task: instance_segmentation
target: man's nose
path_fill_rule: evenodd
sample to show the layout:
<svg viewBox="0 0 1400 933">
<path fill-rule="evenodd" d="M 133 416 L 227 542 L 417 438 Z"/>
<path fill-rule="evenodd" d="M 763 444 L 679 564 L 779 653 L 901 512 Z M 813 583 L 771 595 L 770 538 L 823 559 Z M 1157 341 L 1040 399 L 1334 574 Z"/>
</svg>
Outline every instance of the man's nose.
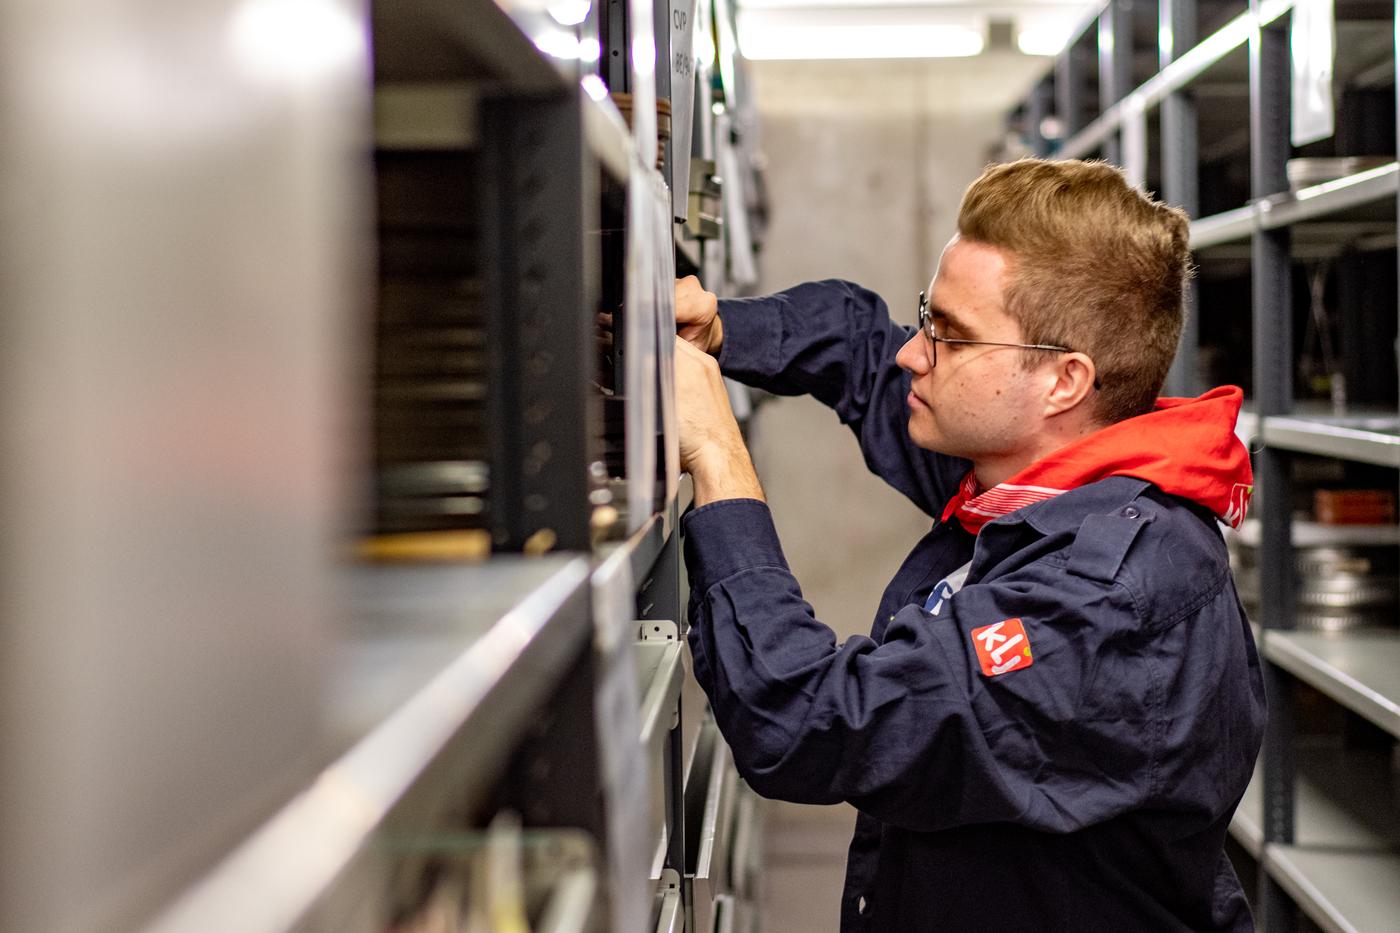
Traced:
<svg viewBox="0 0 1400 933">
<path fill-rule="evenodd" d="M 920 376 L 926 373 L 929 368 L 928 356 L 923 344 L 924 336 L 916 330 L 897 353 L 896 360 L 897 365 L 916 376 Z"/>
</svg>

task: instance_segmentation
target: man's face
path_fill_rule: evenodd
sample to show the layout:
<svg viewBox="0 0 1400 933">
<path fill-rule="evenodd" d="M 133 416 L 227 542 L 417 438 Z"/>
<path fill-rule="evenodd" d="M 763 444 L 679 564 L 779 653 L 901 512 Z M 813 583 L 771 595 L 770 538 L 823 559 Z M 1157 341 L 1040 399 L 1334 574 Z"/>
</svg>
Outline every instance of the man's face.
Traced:
<svg viewBox="0 0 1400 933">
<path fill-rule="evenodd" d="M 1028 372 L 1022 367 L 1023 351 L 1014 348 L 940 343 L 937 348 L 937 365 L 932 365 L 930 340 L 919 331 L 898 352 L 897 363 L 913 375 L 912 390 L 908 398 L 910 437 L 921 447 L 970 459 L 978 463 L 1016 459 L 1029 448 L 1046 412 L 1043 394 L 1049 383 L 1039 369 Z M 929 291 L 929 312 L 941 337 L 1016 343 L 1025 342 L 1018 324 L 1004 311 L 1003 297 L 1009 274 L 1006 258 L 997 248 L 955 237 L 946 247 Z"/>
</svg>

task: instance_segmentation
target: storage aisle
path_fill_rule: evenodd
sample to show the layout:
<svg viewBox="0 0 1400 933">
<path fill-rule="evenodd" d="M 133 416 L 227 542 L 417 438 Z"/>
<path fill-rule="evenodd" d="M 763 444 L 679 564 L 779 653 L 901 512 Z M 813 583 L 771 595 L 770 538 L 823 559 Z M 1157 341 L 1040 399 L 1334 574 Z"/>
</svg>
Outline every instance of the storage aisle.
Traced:
<svg viewBox="0 0 1400 933">
<path fill-rule="evenodd" d="M 1233 381 L 1249 393 L 1238 431 L 1255 457 L 1254 513 L 1229 546 L 1266 672 L 1272 715 L 1256 774 L 1230 826 L 1230 852 L 1264 933 L 1389 931 L 1400 912 L 1400 597 L 1396 62 L 1400 3 L 1371 0 L 1113 0 L 1093 5 L 1049 55 L 1015 50 L 1023 4 L 953 3 L 981 29 L 975 54 L 890 61 L 746 60 L 739 17 L 822 14 L 782 0 L 189 0 L 181 4 L 0 1 L 0 891 L 0 928 L 31 932 L 424 933 L 441 930 L 652 933 L 834 932 L 854 810 L 765 803 L 743 782 L 692 672 L 679 524 L 692 496 L 680 472 L 673 378 L 674 278 L 692 273 L 724 298 L 768 293 L 813 278 L 848 277 L 882 294 L 905 325 L 954 227 L 961 192 L 991 158 L 1103 158 L 1189 213 L 1197 275 L 1170 395 Z M 769 398 L 731 387 L 794 576 L 838 638 L 868 632 L 879 591 L 930 521 L 873 476 L 833 414 L 809 398 Z M 858 44 L 856 2 L 836 22 L 846 51 Z"/>
</svg>

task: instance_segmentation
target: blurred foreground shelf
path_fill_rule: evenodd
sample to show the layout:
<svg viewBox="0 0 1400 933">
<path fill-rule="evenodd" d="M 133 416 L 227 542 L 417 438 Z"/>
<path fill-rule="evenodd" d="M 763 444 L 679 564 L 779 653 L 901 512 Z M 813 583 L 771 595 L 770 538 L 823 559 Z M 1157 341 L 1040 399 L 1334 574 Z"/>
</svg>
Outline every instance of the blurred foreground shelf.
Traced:
<svg viewBox="0 0 1400 933">
<path fill-rule="evenodd" d="M 378 829 L 432 829 L 445 813 L 463 811 L 497 779 L 509 753 L 553 684 L 589 640 L 589 562 L 579 557 L 506 558 L 476 566 L 364 568 L 355 572 L 351 634 L 340 653 L 335 689 L 333 731 L 343 749 L 312 783 L 165 911 L 149 928 L 154 931 L 222 930 L 273 933 L 303 928 L 329 929 L 326 917 L 352 916 L 374 897 L 372 839 Z"/>
</svg>

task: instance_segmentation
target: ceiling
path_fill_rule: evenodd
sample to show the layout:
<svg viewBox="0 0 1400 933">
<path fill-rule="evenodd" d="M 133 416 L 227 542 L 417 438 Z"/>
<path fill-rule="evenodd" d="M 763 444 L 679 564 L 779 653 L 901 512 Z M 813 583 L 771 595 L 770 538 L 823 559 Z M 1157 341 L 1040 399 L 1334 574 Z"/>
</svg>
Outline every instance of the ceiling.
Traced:
<svg viewBox="0 0 1400 933">
<path fill-rule="evenodd" d="M 1103 7 L 1103 0 L 948 0 L 939 3 L 926 0 L 738 0 L 739 44 L 745 56 L 752 59 L 837 59 L 963 57 L 1009 48 L 1031 55 L 1054 55 Z"/>
</svg>

